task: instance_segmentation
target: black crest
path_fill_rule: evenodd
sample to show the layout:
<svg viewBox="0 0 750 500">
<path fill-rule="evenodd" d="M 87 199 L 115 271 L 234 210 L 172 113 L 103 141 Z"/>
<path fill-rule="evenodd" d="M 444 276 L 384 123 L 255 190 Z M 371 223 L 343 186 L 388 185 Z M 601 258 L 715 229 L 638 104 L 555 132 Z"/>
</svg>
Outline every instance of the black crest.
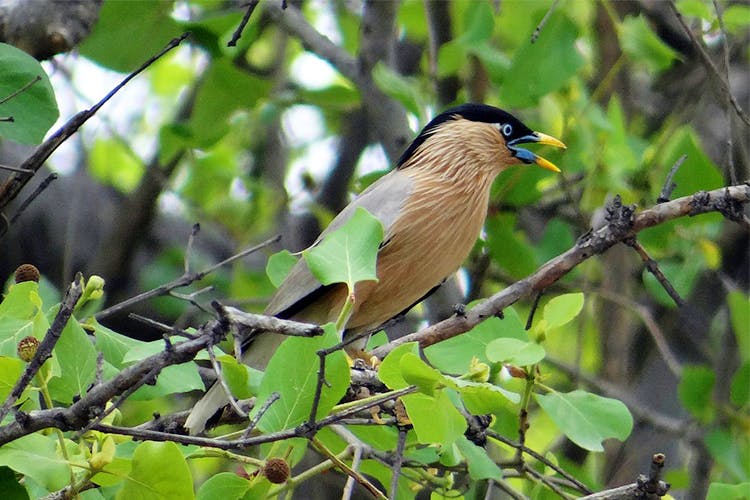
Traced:
<svg viewBox="0 0 750 500">
<path fill-rule="evenodd" d="M 489 105 L 473 103 L 467 103 L 447 110 L 432 119 L 402 154 L 397 163 L 397 168 L 400 168 L 441 124 L 459 117 L 468 120 L 502 125 L 507 124 L 511 125 L 510 135 L 504 137 L 506 141 L 532 134 L 531 130 L 519 120 L 505 111 Z"/>
</svg>

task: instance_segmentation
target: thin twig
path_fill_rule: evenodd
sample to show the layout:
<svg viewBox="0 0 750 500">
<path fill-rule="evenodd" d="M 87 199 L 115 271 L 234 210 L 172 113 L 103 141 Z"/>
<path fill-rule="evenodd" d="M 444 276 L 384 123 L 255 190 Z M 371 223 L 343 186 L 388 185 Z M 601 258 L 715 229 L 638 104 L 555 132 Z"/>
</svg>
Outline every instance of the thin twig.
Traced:
<svg viewBox="0 0 750 500">
<path fill-rule="evenodd" d="M 4 104 L 12 99 L 18 95 L 26 91 L 38 82 L 42 80 L 41 76 L 37 75 L 30 81 L 20 88 L 4 98 L 0 99 L 0 105 Z"/>
<path fill-rule="evenodd" d="M 544 293 L 544 290 L 540 290 L 536 295 L 530 311 L 528 317 L 525 327 L 527 331 L 531 329 L 533 322 L 533 318 L 538 307 L 540 301 Z"/>
<path fill-rule="evenodd" d="M 725 97 L 725 105 L 726 131 L 727 161 L 730 183 L 737 184 L 737 178 L 734 160 L 733 143 L 733 130 L 731 112 L 731 99 Z M 722 48 L 724 64 L 724 76 L 729 83 L 730 58 L 728 40 L 728 34 L 724 24 L 723 14 L 717 0 L 713 0 L 714 9 L 716 13 L 719 26 L 721 32 Z"/>
<path fill-rule="evenodd" d="M 362 457 L 363 448 L 358 446 L 349 446 L 349 449 L 352 449 L 352 469 L 356 471 L 359 470 L 360 465 Z M 350 500 L 354 490 L 355 480 L 353 476 L 348 476 L 342 494 L 342 500 Z"/>
<path fill-rule="evenodd" d="M 320 440 L 316 438 L 312 438 L 311 443 L 315 449 L 316 449 L 327 458 L 334 462 L 339 469 L 351 477 L 352 477 L 361 485 L 375 498 L 382 500 L 387 500 L 386 496 L 366 478 L 360 473 L 354 470 L 334 454 L 330 452 Z"/>
<path fill-rule="evenodd" d="M 548 21 L 552 13 L 556 8 L 560 0 L 554 0 L 547 11 L 542 19 L 536 27 L 534 31 L 531 36 L 531 42 L 532 44 L 536 42 L 541 32 L 541 31 Z"/>
<path fill-rule="evenodd" d="M 53 172 L 48 175 L 36 188 L 19 206 L 15 213 L 11 218 L 9 224 L 13 224 L 33 201 L 55 180 L 58 178 L 58 174 Z M 4 232 L 0 232 L 0 236 L 2 236 Z M 5 229 L 7 229 L 6 225 Z"/>
<path fill-rule="evenodd" d="M 745 124 L 746 126 L 750 127 L 750 119 L 732 94 L 728 81 L 723 77 L 705 49 L 703 43 L 699 40 L 686 23 L 682 15 L 679 11 L 674 0 L 670 0 L 669 4 L 678 21 L 686 33 L 697 52 L 700 60 L 711 76 L 715 77 L 719 84 L 718 87 L 722 94 L 732 105 L 736 113 Z"/>
<path fill-rule="evenodd" d="M 677 186 L 677 184 L 673 182 L 673 178 L 677 171 L 687 158 L 687 154 L 683 154 L 678 159 L 671 168 L 665 180 L 665 182 L 659 195 L 657 199 L 657 203 L 663 203 L 669 201 L 674 190 Z"/>
<path fill-rule="evenodd" d="M 21 376 L 16 383 L 0 409 L 0 421 L 2 421 L 42 366 L 52 355 L 53 350 L 74 310 L 75 306 L 83 292 L 83 279 L 80 273 L 77 273 L 73 281 L 66 290 L 65 295 L 58 311 L 52 323 L 37 348 L 36 352 Z"/>
<path fill-rule="evenodd" d="M 18 173 L 25 174 L 29 174 L 33 173 L 33 171 L 28 169 L 24 169 L 17 167 L 16 167 L 0 164 L 0 170 L 5 170 Z M 3 121 L 1 117 L 0 121 Z"/>
<path fill-rule="evenodd" d="M 679 307 L 685 306 L 685 302 L 668 279 L 661 270 L 658 264 L 648 253 L 643 246 L 639 243 L 635 237 L 624 240 L 624 243 L 635 250 L 642 260 L 645 265 L 647 270 L 653 275 L 662 286 L 666 292 Z"/>
<path fill-rule="evenodd" d="M 259 409 L 255 416 L 251 419 L 248 425 L 242 435 L 243 439 L 248 438 L 250 434 L 255 428 L 260 420 L 271 407 L 274 403 L 280 399 L 280 394 L 277 392 L 272 392 L 267 399 Z"/>
<path fill-rule="evenodd" d="M 532 449 L 520 443 L 507 438 L 488 428 L 487 432 L 487 436 L 503 443 L 532 457 L 547 467 L 552 469 L 564 478 L 569 481 L 580 491 L 587 494 L 592 492 L 587 486 L 568 473 L 558 465 Z"/>
<path fill-rule="evenodd" d="M 523 469 L 524 473 L 531 476 L 538 481 L 562 498 L 568 500 L 574 498 L 567 494 L 558 486 L 554 482 L 550 481 L 547 477 L 530 467 L 524 464 Z"/>
<path fill-rule="evenodd" d="M 193 273 L 186 273 L 174 280 L 153 289 L 130 298 L 103 310 L 97 313 L 94 317 L 98 320 L 119 312 L 133 305 L 157 296 L 165 295 L 177 288 L 188 286 L 194 282 L 199 281 L 219 267 L 264 248 L 276 242 L 280 237 L 276 236 L 256 245 L 248 248 L 239 253 L 232 256 L 199 272 Z"/>
<path fill-rule="evenodd" d="M 241 36 L 243 31 L 249 20 L 253 12 L 259 3 L 259 0 L 251 0 L 248 4 L 243 18 L 236 29 L 227 45 L 230 47 L 234 47 Z"/>
<path fill-rule="evenodd" d="M 20 165 L 21 169 L 36 172 L 55 150 L 70 137 L 87 121 L 106 103 L 130 81 L 169 51 L 176 47 L 189 36 L 187 32 L 179 37 L 173 39 L 158 53 L 150 58 L 137 69 L 127 76 L 107 94 L 91 108 L 77 113 L 43 143 Z M 20 191 L 33 176 L 28 174 L 18 174 L 10 177 L 0 187 L 0 212 L 13 201 Z"/>
<path fill-rule="evenodd" d="M 227 397 L 229 403 L 235 413 L 243 418 L 247 418 L 248 415 L 240 407 L 233 395 L 227 383 L 226 379 L 222 376 L 222 372 L 212 346 L 209 346 L 206 350 L 208 353 L 211 365 L 217 377 L 217 380 L 221 387 Z"/>
<path fill-rule="evenodd" d="M 395 462 L 392 466 L 392 475 L 389 493 L 389 499 L 396 500 L 398 491 L 398 484 L 404 457 L 404 452 L 407 433 L 407 429 L 402 426 L 399 426 L 399 431 L 396 451 L 395 454 Z"/>
</svg>

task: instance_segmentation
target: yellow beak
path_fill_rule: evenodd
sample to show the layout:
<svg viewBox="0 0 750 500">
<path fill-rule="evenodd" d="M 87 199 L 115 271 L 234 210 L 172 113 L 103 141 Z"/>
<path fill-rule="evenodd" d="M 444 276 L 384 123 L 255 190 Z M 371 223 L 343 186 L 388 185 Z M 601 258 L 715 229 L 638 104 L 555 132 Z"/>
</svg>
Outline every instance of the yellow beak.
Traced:
<svg viewBox="0 0 750 500">
<path fill-rule="evenodd" d="M 534 163 L 543 168 L 555 172 L 560 172 L 559 168 L 551 162 L 542 157 L 535 154 L 525 149 L 515 147 L 518 144 L 531 143 L 535 143 L 554 146 L 559 148 L 566 149 L 565 144 L 556 138 L 540 132 L 533 132 L 533 133 L 511 141 L 508 145 L 518 159 L 525 163 Z"/>
</svg>

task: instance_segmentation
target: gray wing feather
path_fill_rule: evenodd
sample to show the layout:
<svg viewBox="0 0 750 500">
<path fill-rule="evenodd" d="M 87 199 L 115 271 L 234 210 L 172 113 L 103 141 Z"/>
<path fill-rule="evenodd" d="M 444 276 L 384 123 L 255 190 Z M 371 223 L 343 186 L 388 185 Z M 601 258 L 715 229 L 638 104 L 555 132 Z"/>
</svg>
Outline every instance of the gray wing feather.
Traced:
<svg viewBox="0 0 750 500">
<path fill-rule="evenodd" d="M 325 235 L 337 229 L 346 223 L 358 207 L 363 207 L 380 221 L 384 228 L 385 242 L 389 237 L 389 231 L 393 224 L 400 214 L 402 208 L 413 188 L 411 178 L 399 170 L 394 170 L 379 179 L 365 190 L 361 194 L 339 213 L 317 239 L 313 246 L 320 242 Z M 322 286 L 309 269 L 302 257 L 292 269 L 284 281 L 277 290 L 264 312 L 269 315 L 277 315 L 290 308 L 298 302 L 318 290 Z"/>
</svg>

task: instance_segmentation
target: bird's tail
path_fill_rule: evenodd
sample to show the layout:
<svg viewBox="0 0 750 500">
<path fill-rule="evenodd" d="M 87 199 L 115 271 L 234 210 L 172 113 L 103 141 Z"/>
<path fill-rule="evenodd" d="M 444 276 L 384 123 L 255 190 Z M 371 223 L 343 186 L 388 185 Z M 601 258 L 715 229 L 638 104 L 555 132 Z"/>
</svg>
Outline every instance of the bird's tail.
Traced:
<svg viewBox="0 0 750 500">
<path fill-rule="evenodd" d="M 224 390 L 219 383 L 215 383 L 195 405 L 185 422 L 184 426 L 188 431 L 190 435 L 197 435 L 204 431 L 207 421 L 225 406 L 229 404 L 229 400 Z"/>
</svg>

